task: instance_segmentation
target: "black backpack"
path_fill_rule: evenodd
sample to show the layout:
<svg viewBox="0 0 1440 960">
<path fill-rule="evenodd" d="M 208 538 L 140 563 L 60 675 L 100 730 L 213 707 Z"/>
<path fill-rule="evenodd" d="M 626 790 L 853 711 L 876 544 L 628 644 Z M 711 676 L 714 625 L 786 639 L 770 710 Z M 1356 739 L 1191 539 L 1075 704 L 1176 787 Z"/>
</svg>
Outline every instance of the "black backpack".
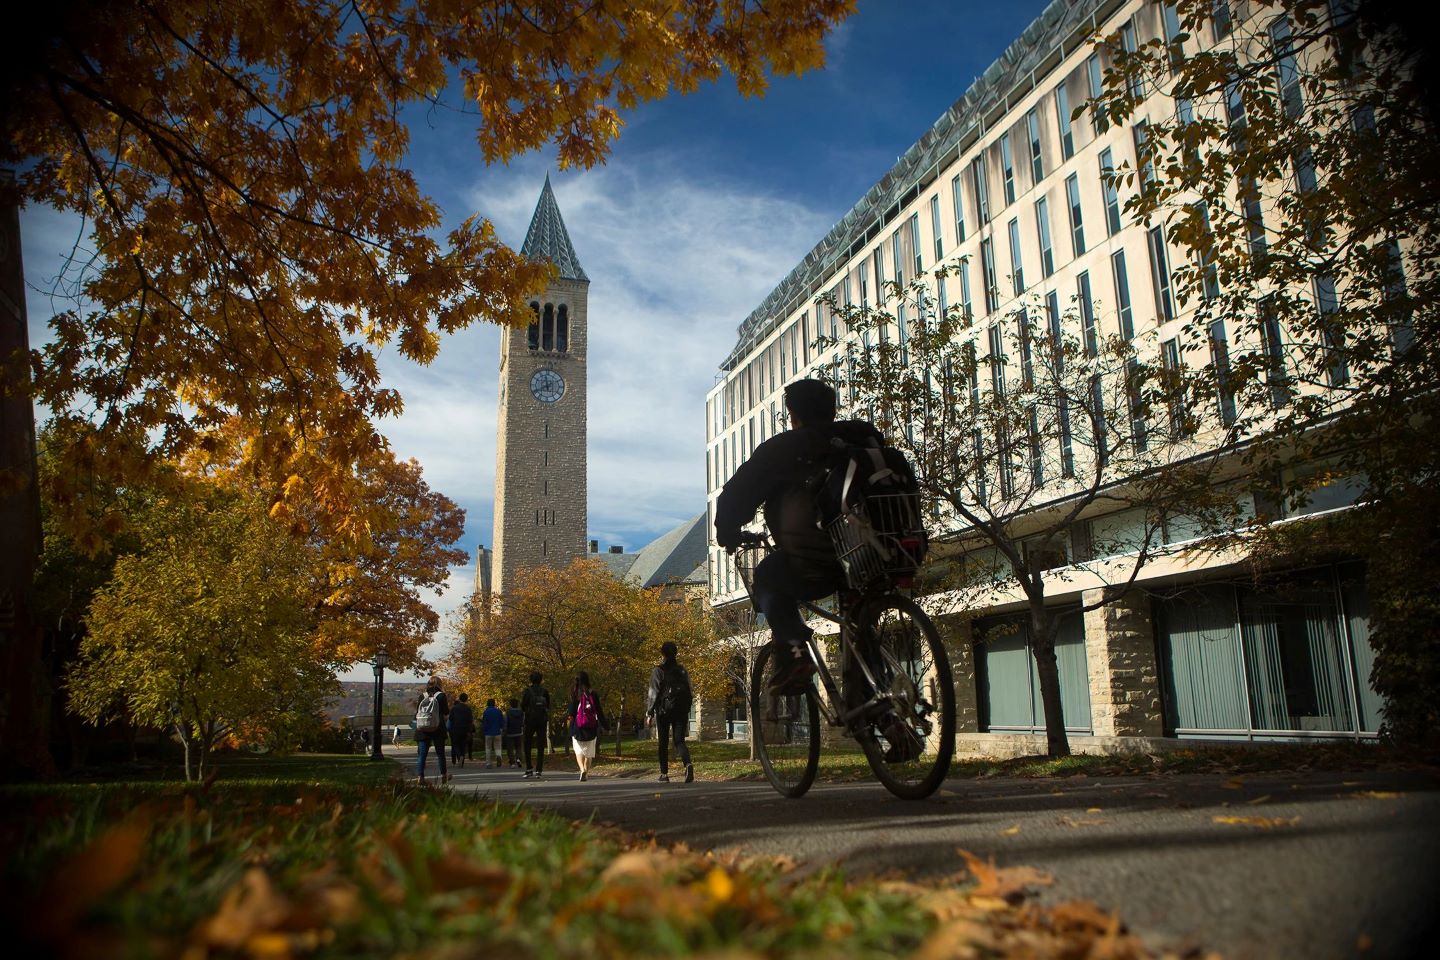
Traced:
<svg viewBox="0 0 1440 960">
<path fill-rule="evenodd" d="M 661 666 L 662 679 L 656 705 L 658 714 L 669 719 L 676 719 L 688 714 L 691 697 L 687 672 L 678 664 L 673 668 Z"/>
<path fill-rule="evenodd" d="M 549 712 L 549 692 L 539 685 L 528 688 L 525 694 L 526 718 L 529 723 L 542 725 L 547 721 Z"/>
<path fill-rule="evenodd" d="M 828 532 L 851 587 L 862 589 L 882 578 L 901 579 L 913 576 L 928 554 L 928 536 L 924 528 L 920 487 L 914 471 L 903 452 L 880 442 L 856 443 L 832 437 L 828 453 L 810 483 L 820 526 Z"/>
</svg>

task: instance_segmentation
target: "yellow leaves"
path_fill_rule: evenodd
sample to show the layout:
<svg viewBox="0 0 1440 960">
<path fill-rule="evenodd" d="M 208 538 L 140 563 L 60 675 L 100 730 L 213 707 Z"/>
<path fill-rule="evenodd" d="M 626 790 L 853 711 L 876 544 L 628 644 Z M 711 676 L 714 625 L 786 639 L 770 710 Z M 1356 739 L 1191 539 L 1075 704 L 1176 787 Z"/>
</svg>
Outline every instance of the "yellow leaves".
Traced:
<svg viewBox="0 0 1440 960">
<path fill-rule="evenodd" d="M 1264 829 L 1271 829 L 1294 826 L 1299 823 L 1301 817 L 1297 816 L 1287 818 L 1232 815 L 1216 815 L 1212 818 L 1215 823 L 1230 825 L 1246 826 Z"/>
<path fill-rule="evenodd" d="M 1405 796 L 1405 792 L 1397 791 L 1364 790 L 1356 792 L 1350 795 L 1357 797 L 1372 799 L 1396 799 Z"/>
</svg>

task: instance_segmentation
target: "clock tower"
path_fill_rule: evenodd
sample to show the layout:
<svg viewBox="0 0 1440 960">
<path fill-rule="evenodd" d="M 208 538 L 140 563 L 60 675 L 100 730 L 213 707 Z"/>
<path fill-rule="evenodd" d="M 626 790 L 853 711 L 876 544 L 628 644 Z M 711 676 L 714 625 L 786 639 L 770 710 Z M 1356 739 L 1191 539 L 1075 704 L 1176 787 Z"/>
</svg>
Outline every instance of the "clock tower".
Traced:
<svg viewBox="0 0 1440 960">
<path fill-rule="evenodd" d="M 587 385 L 586 380 L 588 279 L 574 251 L 547 176 L 521 252 L 532 259 L 550 259 L 560 275 L 529 303 L 534 316 L 528 328 L 503 330 L 501 346 L 492 586 L 502 596 L 513 586 L 518 571 L 535 566 L 563 567 L 585 553 L 587 525 Z"/>
</svg>

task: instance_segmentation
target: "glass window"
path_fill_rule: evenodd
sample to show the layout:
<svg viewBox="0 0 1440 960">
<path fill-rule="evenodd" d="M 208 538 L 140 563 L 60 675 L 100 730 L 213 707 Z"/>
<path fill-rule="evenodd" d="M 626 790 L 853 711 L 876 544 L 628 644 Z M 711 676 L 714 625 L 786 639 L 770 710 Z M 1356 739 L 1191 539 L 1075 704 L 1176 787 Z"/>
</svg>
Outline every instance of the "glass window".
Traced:
<svg viewBox="0 0 1440 960">
<path fill-rule="evenodd" d="M 968 263 L 960 263 L 958 275 L 961 291 L 961 297 L 960 306 L 964 317 L 973 317 L 973 307 Z"/>
<path fill-rule="evenodd" d="M 1211 322 L 1209 329 L 1209 342 L 1212 368 L 1217 386 L 1219 410 L 1223 424 L 1228 427 L 1236 422 L 1236 409 L 1229 360 L 1228 342 L 1223 319 L 1217 319 Z"/>
<path fill-rule="evenodd" d="M 1027 114 L 1026 119 L 1027 131 L 1030 148 L 1030 159 L 1032 179 L 1032 184 L 1038 185 L 1043 179 L 1044 175 L 1042 146 L 1037 108 L 1032 108 Z"/>
<path fill-rule="evenodd" d="M 1162 25 L 1165 41 L 1168 47 L 1168 57 L 1171 74 L 1176 73 L 1185 60 L 1178 38 L 1181 32 L 1181 27 L 1178 12 L 1174 3 L 1163 3 L 1162 8 Z"/>
<path fill-rule="evenodd" d="M 1260 306 L 1262 348 L 1266 358 L 1266 382 L 1272 407 L 1281 408 L 1289 402 L 1291 394 L 1282 332 L 1275 305 L 1274 294 L 1262 299 Z"/>
<path fill-rule="evenodd" d="M 1338 317 L 1339 304 L 1334 279 L 1327 275 L 1320 275 L 1314 281 L 1316 303 L 1327 355 L 1327 382 L 1332 388 L 1346 385 L 1350 378 L 1348 368 L 1346 333 Z"/>
<path fill-rule="evenodd" d="M 1048 212 L 1047 198 L 1043 195 L 1035 201 L 1035 218 L 1040 247 L 1041 259 L 1042 278 L 1048 278 L 1054 271 L 1054 259 Z"/>
<path fill-rule="evenodd" d="M 1208 214 L 1208 209 L 1205 204 L 1197 202 L 1196 209 L 1200 219 L 1206 245 L 1200 249 L 1199 262 L 1202 273 L 1202 297 L 1208 301 L 1217 298 L 1220 292 L 1218 280 L 1218 256 L 1214 246 L 1215 241 Z"/>
<path fill-rule="evenodd" d="M 1010 247 L 1013 293 L 1017 296 L 1023 293 L 1025 287 L 1023 275 L 1023 261 L 1018 218 L 1012 218 L 1008 224 L 1008 232 Z"/>
<path fill-rule="evenodd" d="M 1008 131 L 999 139 L 1004 199 L 1007 206 L 1015 201 L 1016 191 L 1011 140 L 1011 135 Z"/>
<path fill-rule="evenodd" d="M 872 260 L 875 295 L 877 309 L 881 308 L 886 300 L 887 296 L 884 285 L 885 279 L 884 254 L 884 247 L 883 243 L 875 248 Z"/>
<path fill-rule="evenodd" d="M 1090 55 L 1086 62 L 1086 72 L 1088 81 L 1089 95 L 1092 100 L 1097 100 L 1103 95 L 1103 73 L 1098 53 Z M 1105 132 L 1108 128 L 1108 121 L 1100 111 L 1092 107 L 1090 112 L 1093 132 L 1097 137 Z"/>
<path fill-rule="evenodd" d="M 1181 379 L 1182 372 L 1178 339 L 1171 338 L 1162 344 L 1161 353 L 1162 369 L 1169 375 L 1166 385 L 1167 409 L 1172 435 L 1179 437 L 1184 431 L 1184 400 Z"/>
<path fill-rule="evenodd" d="M 942 223 L 940 209 L 940 200 L 939 195 L 931 197 L 929 202 L 932 225 L 933 246 L 935 261 L 938 268 L 943 258 L 943 244 Z M 919 268 L 919 258 L 917 252 L 917 271 Z"/>
<path fill-rule="evenodd" d="M 1057 87 L 1054 93 L 1054 100 L 1056 112 L 1062 161 L 1070 159 L 1074 153 L 1074 142 L 1072 125 L 1071 112 L 1066 84 L 1062 81 Z"/>
<path fill-rule="evenodd" d="M 1128 20 L 1121 26 L 1120 33 L 1121 46 L 1125 53 L 1134 54 L 1137 50 L 1137 36 L 1133 18 Z M 1137 101 L 1143 98 L 1143 84 L 1142 75 L 1138 73 L 1132 73 L 1128 79 L 1127 90 L 1129 96 Z"/>
<path fill-rule="evenodd" d="M 1162 225 L 1156 225 L 1147 232 L 1147 240 L 1154 287 L 1157 322 L 1163 323 L 1175 319 L 1175 307 L 1171 274 L 1168 262 L 1167 248 Z"/>
<path fill-rule="evenodd" d="M 1155 176 L 1153 164 L 1149 149 L 1149 134 L 1148 123 L 1143 120 L 1138 120 L 1133 127 L 1132 132 L 1137 166 L 1141 174 L 1141 181 L 1143 186 L 1148 188 L 1155 180 Z"/>
<path fill-rule="evenodd" d="M 1213 35 L 1216 43 L 1231 35 L 1233 25 L 1230 4 L 1230 0 L 1212 0 L 1212 15 L 1211 22 Z"/>
<path fill-rule="evenodd" d="M 917 278 L 923 270 L 922 247 L 920 237 L 919 214 L 915 213 L 911 217 L 909 223 L 909 241 L 913 255 L 914 269 L 914 274 Z M 899 272 L 897 263 L 897 280 Z"/>
<path fill-rule="evenodd" d="M 1121 334 L 1127 342 L 1134 339 L 1134 325 L 1127 273 L 1124 249 L 1113 252 L 1111 256 L 1112 274 L 1114 282 L 1118 317 Z"/>
<path fill-rule="evenodd" d="M 1262 198 L 1259 187 L 1254 179 L 1246 179 L 1240 184 L 1241 196 L 1243 204 L 1250 255 L 1256 271 L 1263 274 L 1268 247 L 1266 228 L 1263 217 Z"/>
<path fill-rule="evenodd" d="M 1092 358 L 1098 356 L 1099 348 L 1098 333 L 1094 313 L 1090 279 L 1087 271 L 1083 271 L 1077 275 L 1077 301 L 1082 327 L 1083 341 L 1086 355 Z"/>
<path fill-rule="evenodd" d="M 998 307 L 998 289 L 994 256 L 993 239 L 989 237 L 982 239 L 981 246 L 982 275 L 983 291 L 987 314 L 992 312 Z"/>
<path fill-rule="evenodd" d="M 541 349 L 547 351 L 554 351 L 554 304 L 546 303 L 543 309 L 541 325 Z"/>
<path fill-rule="evenodd" d="M 963 242 L 966 236 L 965 221 L 963 209 L 962 177 L 958 174 L 952 180 L 952 199 L 954 208 L 956 239 L 957 244 Z"/>
<path fill-rule="evenodd" d="M 988 180 L 983 155 L 974 158 L 971 164 L 972 186 L 974 205 L 978 221 L 982 224 L 989 222 L 991 215 L 988 194 Z"/>
<path fill-rule="evenodd" d="M 1121 230 L 1120 207 L 1117 186 L 1114 179 L 1114 165 L 1112 151 L 1108 148 L 1101 152 L 1099 160 L 1101 184 L 1104 204 L 1107 235 L 1113 237 Z"/>
<path fill-rule="evenodd" d="M 1050 336 L 1052 356 L 1056 376 L 1062 375 L 1064 367 L 1062 320 L 1057 292 L 1051 290 L 1046 297 L 1046 317 Z M 1063 477 L 1072 477 L 1074 473 L 1073 439 L 1071 429 L 1068 401 L 1062 393 L 1059 402 L 1058 416 L 1060 433 L 1061 459 L 1061 471 Z"/>
<path fill-rule="evenodd" d="M 1292 30 L 1287 16 L 1281 15 L 1270 22 L 1269 31 L 1272 58 L 1275 64 L 1278 90 L 1285 115 L 1294 118 L 1303 111 L 1303 96 L 1293 43 Z"/>
<path fill-rule="evenodd" d="M 901 230 L 897 229 L 891 238 L 891 256 L 894 272 L 894 282 L 903 288 L 904 282 L 903 268 L 905 261 L 902 251 L 903 247 Z"/>
<path fill-rule="evenodd" d="M 1077 257 L 1085 253 L 1086 248 L 1085 243 L 1081 202 L 1077 174 L 1071 174 L 1065 181 L 1074 256 Z"/>
</svg>

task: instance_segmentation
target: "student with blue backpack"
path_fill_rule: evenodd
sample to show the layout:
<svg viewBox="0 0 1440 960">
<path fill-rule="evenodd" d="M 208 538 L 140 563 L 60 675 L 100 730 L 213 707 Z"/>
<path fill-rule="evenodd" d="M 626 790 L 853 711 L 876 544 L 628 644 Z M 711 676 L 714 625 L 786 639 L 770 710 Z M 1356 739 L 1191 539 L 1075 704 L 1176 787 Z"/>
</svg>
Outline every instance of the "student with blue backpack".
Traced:
<svg viewBox="0 0 1440 960">
<path fill-rule="evenodd" d="M 593 689 L 587 671 L 579 671 L 572 685 L 569 715 L 571 719 L 570 733 L 579 771 L 579 780 L 585 781 L 596 757 L 599 733 L 605 719 L 598 695 Z"/>
</svg>

